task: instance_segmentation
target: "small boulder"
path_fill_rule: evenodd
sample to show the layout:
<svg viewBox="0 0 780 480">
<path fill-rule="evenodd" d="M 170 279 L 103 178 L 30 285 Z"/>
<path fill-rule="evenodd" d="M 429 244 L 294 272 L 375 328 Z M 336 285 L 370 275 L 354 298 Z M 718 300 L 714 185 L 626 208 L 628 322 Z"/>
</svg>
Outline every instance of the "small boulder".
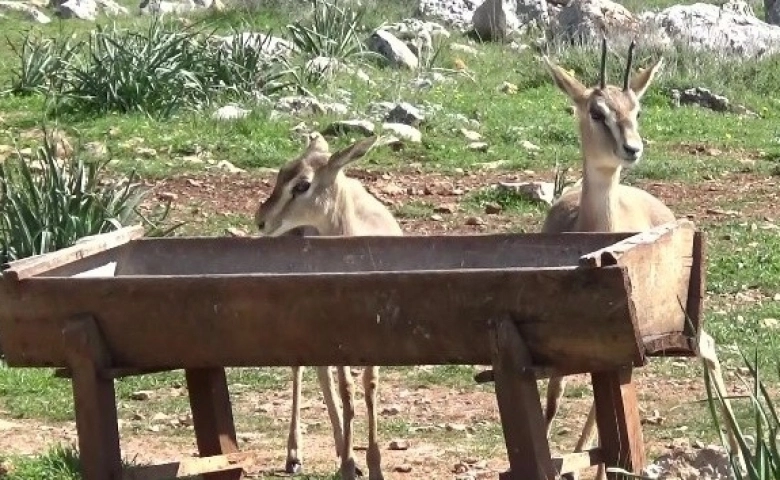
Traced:
<svg viewBox="0 0 780 480">
<path fill-rule="evenodd" d="M 474 30 L 478 37 L 484 41 L 500 41 L 504 40 L 510 31 L 517 27 L 518 22 L 513 11 L 507 7 L 503 0 L 485 0 L 474 12 L 472 18 L 472 22 Z"/>
<path fill-rule="evenodd" d="M 422 140 L 422 134 L 418 129 L 412 126 L 401 123 L 386 122 L 382 124 L 382 129 L 387 131 L 399 137 L 400 139 L 415 143 L 420 143 Z"/>
<path fill-rule="evenodd" d="M 388 31 L 380 29 L 374 32 L 366 41 L 366 46 L 369 50 L 383 56 L 392 66 L 407 68 L 413 70 L 417 69 L 419 65 L 418 59 L 405 43 Z"/>
<path fill-rule="evenodd" d="M 417 126 L 424 121 L 424 117 L 418 108 L 408 103 L 404 102 L 395 105 L 387 114 L 385 118 L 386 121 L 392 123 L 400 123 L 412 126 Z"/>
<path fill-rule="evenodd" d="M 51 22 L 51 19 L 46 15 L 40 11 L 34 6 L 18 1 L 4 1 L 0 1 L 0 16 L 5 12 L 10 12 L 23 15 L 25 17 L 29 20 L 42 24 L 47 24 Z"/>
<path fill-rule="evenodd" d="M 321 131 L 322 136 L 335 136 L 357 134 L 368 137 L 374 134 L 375 128 L 374 124 L 372 122 L 365 120 L 342 120 L 334 122 Z"/>
</svg>

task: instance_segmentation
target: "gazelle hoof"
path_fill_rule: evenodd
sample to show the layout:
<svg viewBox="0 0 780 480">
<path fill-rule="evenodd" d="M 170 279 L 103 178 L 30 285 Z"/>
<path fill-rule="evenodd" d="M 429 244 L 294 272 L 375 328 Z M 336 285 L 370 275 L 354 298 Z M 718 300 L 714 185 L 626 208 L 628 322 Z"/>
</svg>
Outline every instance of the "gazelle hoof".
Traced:
<svg viewBox="0 0 780 480">
<path fill-rule="evenodd" d="M 298 474 L 302 472 L 302 465 L 299 459 L 287 459 L 285 466 L 285 472 L 289 474 Z"/>
</svg>

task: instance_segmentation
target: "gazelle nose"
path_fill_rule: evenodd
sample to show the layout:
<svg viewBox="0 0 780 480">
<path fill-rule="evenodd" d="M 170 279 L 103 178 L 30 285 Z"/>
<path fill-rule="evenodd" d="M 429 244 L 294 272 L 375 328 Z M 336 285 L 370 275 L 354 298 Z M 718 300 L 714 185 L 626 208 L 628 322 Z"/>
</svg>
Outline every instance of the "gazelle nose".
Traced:
<svg viewBox="0 0 780 480">
<path fill-rule="evenodd" d="M 623 148 L 626 153 L 630 155 L 635 156 L 640 152 L 641 148 L 641 147 L 633 145 L 625 144 L 624 144 Z"/>
<path fill-rule="evenodd" d="M 259 230 L 263 230 L 265 226 L 265 221 L 259 221 L 257 224 Z"/>
</svg>

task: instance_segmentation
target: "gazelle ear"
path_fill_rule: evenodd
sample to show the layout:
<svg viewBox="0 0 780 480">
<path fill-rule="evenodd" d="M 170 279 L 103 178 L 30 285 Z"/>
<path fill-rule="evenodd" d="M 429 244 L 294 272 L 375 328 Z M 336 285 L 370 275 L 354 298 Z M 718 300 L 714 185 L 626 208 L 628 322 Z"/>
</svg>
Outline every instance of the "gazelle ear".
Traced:
<svg viewBox="0 0 780 480">
<path fill-rule="evenodd" d="M 341 169 L 348 164 L 361 158 L 370 151 L 377 141 L 378 137 L 375 135 L 370 137 L 360 140 L 349 146 L 331 155 L 327 164 L 328 170 L 336 171 Z"/>
<path fill-rule="evenodd" d="M 588 89 L 583 84 L 572 75 L 567 72 L 562 68 L 554 63 L 545 55 L 542 59 L 553 80 L 557 87 L 561 90 L 575 103 L 580 103 L 586 99 L 585 93 Z"/>
<path fill-rule="evenodd" d="M 635 94 L 639 99 L 643 96 L 654 79 L 655 75 L 663 66 L 664 62 L 664 58 L 662 57 L 648 68 L 640 70 L 636 75 L 631 78 L 630 87 Z"/>
</svg>

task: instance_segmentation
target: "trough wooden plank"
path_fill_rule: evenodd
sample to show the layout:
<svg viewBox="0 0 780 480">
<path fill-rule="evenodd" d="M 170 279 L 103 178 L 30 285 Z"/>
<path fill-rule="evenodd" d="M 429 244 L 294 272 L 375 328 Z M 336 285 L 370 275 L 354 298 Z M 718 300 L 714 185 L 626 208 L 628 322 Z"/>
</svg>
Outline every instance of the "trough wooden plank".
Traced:
<svg viewBox="0 0 780 480">
<path fill-rule="evenodd" d="M 569 473 L 578 473 L 582 470 L 598 465 L 603 462 L 600 447 L 596 447 L 585 451 L 566 454 L 559 457 L 553 457 L 552 461 L 555 469 L 558 475 Z"/>
<path fill-rule="evenodd" d="M 570 268 L 489 270 L 263 276 L 68 278 L 31 278 L 15 286 L 0 285 L 0 340 L 10 366 L 65 366 L 59 330 L 64 318 L 78 312 L 92 312 L 97 318 L 113 357 L 113 368 L 199 368 L 229 366 L 478 364 L 491 364 L 486 317 L 508 314 L 517 324 L 537 366 L 580 372 L 644 363 L 634 321 L 630 287 L 622 266 L 593 269 Z"/>
<path fill-rule="evenodd" d="M 177 478 L 191 478 L 197 476 L 202 476 L 207 473 L 228 472 L 238 474 L 242 471 L 241 463 L 249 456 L 256 452 L 238 452 L 232 454 L 187 458 L 175 462 L 153 465 L 144 465 L 129 467 L 123 471 L 122 480 L 159 480 Z"/>
<path fill-rule="evenodd" d="M 57 268 L 90 256 L 98 254 L 110 249 L 123 245 L 132 240 L 142 237 L 144 233 L 143 225 L 135 225 L 122 228 L 112 232 L 83 238 L 76 244 L 47 254 L 24 258 L 7 264 L 7 268 L 2 273 L 3 278 L 12 281 L 17 281 L 37 275 Z"/>
<path fill-rule="evenodd" d="M 117 268 L 117 275 L 174 275 L 260 273 L 279 273 L 432 270 L 485 268 L 576 266 L 581 255 L 626 238 L 631 234 L 564 233 L 560 234 L 508 234 L 441 236 L 282 237 L 274 238 L 145 238 L 129 245 Z"/>
<path fill-rule="evenodd" d="M 694 241 L 695 229 L 693 223 L 688 220 L 683 219 L 641 233 L 583 256 L 580 262 L 581 266 L 600 267 L 613 265 L 626 266 L 628 270 L 632 289 L 646 294 L 635 296 L 636 311 L 639 328 L 643 337 L 650 337 L 687 331 L 685 306 L 689 296 L 689 288 L 694 260 L 699 252 L 694 252 Z M 696 310 L 687 312 L 698 316 L 701 312 Z"/>
</svg>

